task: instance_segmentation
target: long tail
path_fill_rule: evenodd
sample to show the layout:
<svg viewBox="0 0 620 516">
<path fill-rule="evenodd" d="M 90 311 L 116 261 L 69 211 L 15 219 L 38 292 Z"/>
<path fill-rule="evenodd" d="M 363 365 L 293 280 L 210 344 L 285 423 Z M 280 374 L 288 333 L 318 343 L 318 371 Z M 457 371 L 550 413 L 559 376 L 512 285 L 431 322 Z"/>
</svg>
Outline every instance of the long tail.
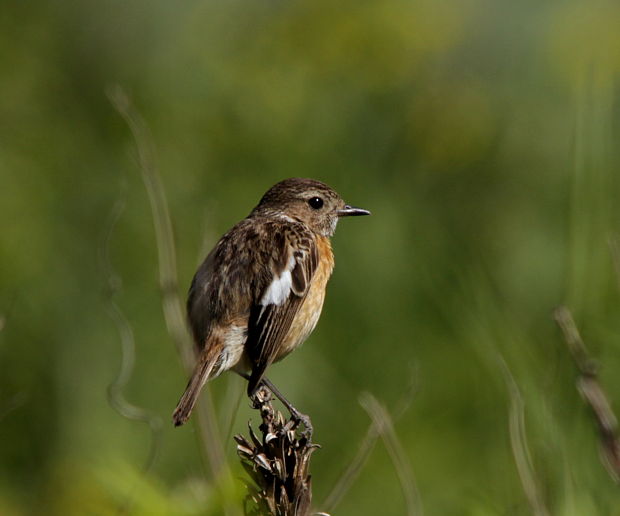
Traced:
<svg viewBox="0 0 620 516">
<path fill-rule="evenodd" d="M 218 346 L 210 346 L 210 349 L 203 351 L 189 381 L 185 391 L 179 401 L 172 417 L 175 426 L 180 426 L 187 422 L 195 405 L 202 388 L 208 379 L 219 355 L 219 351 Z"/>
</svg>

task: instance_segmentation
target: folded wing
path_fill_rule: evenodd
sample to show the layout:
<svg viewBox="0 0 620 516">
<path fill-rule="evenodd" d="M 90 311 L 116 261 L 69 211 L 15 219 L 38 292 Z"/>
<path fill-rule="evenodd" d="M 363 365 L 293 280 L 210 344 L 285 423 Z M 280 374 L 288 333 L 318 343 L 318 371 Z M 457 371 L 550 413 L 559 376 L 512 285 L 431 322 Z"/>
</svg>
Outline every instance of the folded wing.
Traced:
<svg viewBox="0 0 620 516">
<path fill-rule="evenodd" d="M 248 394 L 253 395 L 267 367 L 277 359 L 282 350 L 282 345 L 301 306 L 308 292 L 311 281 L 318 265 L 318 252 L 314 240 L 310 235 L 304 238 L 297 234 L 286 234 L 279 252 L 281 256 L 273 256 L 271 281 L 265 286 L 258 302 L 251 307 L 248 325 L 248 339 L 246 343 L 246 349 L 253 366 L 248 386 Z"/>
</svg>

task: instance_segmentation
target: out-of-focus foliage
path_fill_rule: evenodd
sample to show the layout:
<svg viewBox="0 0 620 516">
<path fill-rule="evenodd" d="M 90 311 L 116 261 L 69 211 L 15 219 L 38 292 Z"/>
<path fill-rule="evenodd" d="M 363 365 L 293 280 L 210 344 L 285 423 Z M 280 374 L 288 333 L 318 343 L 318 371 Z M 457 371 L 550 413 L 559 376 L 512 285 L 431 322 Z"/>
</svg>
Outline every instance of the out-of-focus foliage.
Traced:
<svg viewBox="0 0 620 516">
<path fill-rule="evenodd" d="M 353 456 L 370 423 L 357 398 L 366 390 L 392 408 L 414 376 L 418 388 L 410 410 L 395 423 L 427 514 L 532 514 L 511 452 L 508 371 L 523 397 L 525 429 L 538 488 L 551 515 L 618 515 L 620 495 L 598 460 L 596 429 L 574 388 L 575 369 L 551 319 L 552 308 L 563 301 L 573 310 L 593 354 L 601 359 L 603 383 L 620 408 L 620 259 L 611 255 L 609 243 L 618 242 L 619 150 L 620 7 L 615 1 L 402 0 L 328 2 L 324 0 L 200 2 L 78 0 L 57 2 L 7 0 L 0 16 L 0 327 L 0 513 L 4 515 L 143 514 L 211 515 L 244 496 L 241 481 L 216 489 L 202 460 L 195 428 L 172 429 L 169 416 L 186 382 L 162 317 L 154 231 L 130 133 L 105 96 L 108 85 L 123 85 L 150 126 L 174 224 L 181 282 L 184 290 L 201 258 L 223 232 L 248 213 L 269 185 L 287 176 L 308 176 L 327 181 L 351 203 L 372 209 L 373 217 L 342 221 L 334 240 L 337 264 L 319 327 L 305 346 L 271 371 L 272 380 L 313 420 L 321 449 L 313 458 L 314 499 L 318 509 Z M 124 393 L 127 400 L 163 419 L 163 433 L 153 465 L 144 470 L 152 441 L 148 425 L 121 417 L 107 402 L 106 390 L 127 357 L 107 308 L 107 279 L 98 257 L 112 206 L 122 195 L 128 203 L 110 239 L 110 261 L 123 283 L 116 298 L 135 336 L 135 368 Z M 404 514 L 404 501 L 390 456 L 380 444 L 333 515 Z M 242 387 L 239 377 L 218 378 L 211 386 L 225 436 L 227 415 Z M 243 431 L 250 412 L 244 399 L 231 430 Z M 229 435 L 225 444 L 235 478 L 242 476 Z"/>
</svg>

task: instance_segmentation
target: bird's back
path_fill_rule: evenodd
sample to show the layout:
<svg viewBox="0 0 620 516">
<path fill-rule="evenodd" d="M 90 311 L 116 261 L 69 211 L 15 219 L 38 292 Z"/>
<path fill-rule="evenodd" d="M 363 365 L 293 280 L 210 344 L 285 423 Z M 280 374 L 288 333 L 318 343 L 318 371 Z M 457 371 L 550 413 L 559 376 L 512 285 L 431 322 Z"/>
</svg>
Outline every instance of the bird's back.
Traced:
<svg viewBox="0 0 620 516">
<path fill-rule="evenodd" d="M 279 274 L 286 268 L 289 252 L 286 248 L 292 240 L 301 246 L 313 246 L 317 237 L 301 223 L 259 216 L 250 216 L 236 225 L 223 236 L 198 269 L 193 279 L 189 292 L 187 306 L 188 317 L 196 345 L 199 349 L 203 349 L 210 336 L 218 327 L 227 325 L 244 326 L 246 331 L 251 309 L 260 303 L 265 292 Z M 333 266 L 333 257 L 328 239 L 321 237 L 322 245 L 329 258 L 329 275 Z"/>
</svg>

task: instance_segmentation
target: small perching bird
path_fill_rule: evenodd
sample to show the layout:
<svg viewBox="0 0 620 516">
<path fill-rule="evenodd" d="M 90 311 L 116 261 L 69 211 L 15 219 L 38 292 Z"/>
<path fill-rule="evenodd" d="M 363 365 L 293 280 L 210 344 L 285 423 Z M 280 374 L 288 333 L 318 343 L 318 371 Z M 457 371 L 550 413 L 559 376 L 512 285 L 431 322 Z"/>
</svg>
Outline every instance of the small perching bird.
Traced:
<svg viewBox="0 0 620 516">
<path fill-rule="evenodd" d="M 195 369 L 173 415 L 175 427 L 184 424 L 188 419 L 205 382 L 231 368 L 248 379 L 247 395 L 252 396 L 261 382 L 266 369 L 272 363 L 280 360 L 303 343 L 315 327 L 320 315 L 325 295 L 325 288 L 335 265 L 330 241 L 340 217 L 370 215 L 369 211 L 347 205 L 336 192 L 324 183 L 311 179 L 291 178 L 278 183 L 268 190 L 252 212 L 223 236 L 198 269 L 191 284 L 187 305 L 188 319 L 199 355 Z M 292 413 L 295 409 L 287 403 Z"/>
</svg>

